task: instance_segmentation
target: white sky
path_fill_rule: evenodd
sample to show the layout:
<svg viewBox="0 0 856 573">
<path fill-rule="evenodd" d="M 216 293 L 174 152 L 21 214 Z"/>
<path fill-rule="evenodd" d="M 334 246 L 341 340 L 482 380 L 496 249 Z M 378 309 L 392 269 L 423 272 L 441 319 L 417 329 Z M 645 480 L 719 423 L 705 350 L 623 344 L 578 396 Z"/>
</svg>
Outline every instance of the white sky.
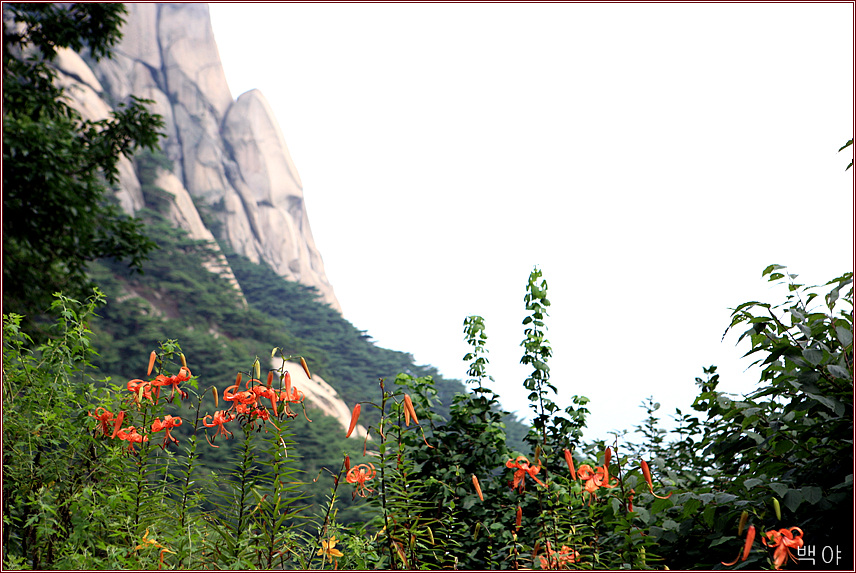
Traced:
<svg viewBox="0 0 856 573">
<path fill-rule="evenodd" d="M 346 318 L 382 346 L 412 353 L 418 363 L 435 365 L 446 377 L 466 379 L 462 325 L 467 314 L 485 316 L 491 372 L 505 408 L 529 416 L 523 382 L 529 370 L 520 365 L 525 283 L 535 264 L 549 282 L 548 336 L 555 355 L 549 364 L 562 408 L 578 393 L 591 398 L 588 439 L 609 438 L 608 431 L 642 423 L 641 400 L 653 394 L 666 418 L 678 407 L 689 410 L 703 366 L 718 364 L 725 391 L 747 392 L 757 381 L 733 335 L 720 342 L 732 307 L 754 298 L 776 302 L 785 296 L 759 276 L 768 263 L 783 264 L 811 285 L 853 270 L 853 171 L 844 170 L 853 152 L 836 152 L 853 134 L 853 4 L 245 4 L 210 4 L 216 40 L 233 96 L 258 87 L 272 105 L 301 177 L 314 237 Z"/>
</svg>

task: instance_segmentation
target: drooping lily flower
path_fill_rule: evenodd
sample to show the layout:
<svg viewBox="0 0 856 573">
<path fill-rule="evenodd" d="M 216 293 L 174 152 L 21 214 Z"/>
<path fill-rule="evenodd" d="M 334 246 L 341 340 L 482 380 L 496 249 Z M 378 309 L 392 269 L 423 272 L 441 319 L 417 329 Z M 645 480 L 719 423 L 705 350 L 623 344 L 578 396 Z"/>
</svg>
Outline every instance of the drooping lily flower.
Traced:
<svg viewBox="0 0 856 573">
<path fill-rule="evenodd" d="M 747 531 L 747 535 L 742 553 L 742 557 L 739 553 L 737 558 L 733 561 L 729 563 L 722 562 L 723 565 L 728 566 L 733 566 L 739 560 L 745 561 L 747 559 L 751 549 L 752 544 L 753 544 L 756 532 L 754 525 L 751 525 Z"/>
<path fill-rule="evenodd" d="M 589 503 L 597 499 L 597 491 L 600 487 L 613 488 L 618 484 L 608 484 L 609 477 L 607 470 L 603 467 L 598 467 L 594 470 L 587 464 L 582 464 L 577 472 L 577 476 L 584 482 L 584 489 L 589 495 Z"/>
<path fill-rule="evenodd" d="M 643 475 L 650 488 L 650 493 L 655 497 L 662 499 L 667 499 L 672 495 L 672 491 L 665 497 L 657 495 L 653 490 L 653 484 L 652 480 L 649 466 L 645 460 L 641 460 L 641 466 L 643 473 Z"/>
<path fill-rule="evenodd" d="M 190 371 L 186 367 L 182 366 L 177 374 L 169 377 L 162 375 L 158 375 L 150 384 L 157 388 L 165 386 L 172 386 L 172 393 L 169 400 L 171 400 L 177 389 L 182 397 L 182 398 L 186 398 L 186 392 L 177 387 L 179 384 L 190 379 L 191 375 Z"/>
<path fill-rule="evenodd" d="M 134 399 L 138 404 L 141 398 L 152 400 L 152 387 L 151 382 L 144 381 L 139 379 L 136 379 L 128 381 L 127 386 L 128 391 L 134 393 Z"/>
<path fill-rule="evenodd" d="M 98 407 L 95 414 L 88 412 L 88 416 L 95 418 L 100 424 L 101 434 L 105 436 L 110 435 L 114 419 L 114 415 L 103 407 Z"/>
<path fill-rule="evenodd" d="M 764 537 L 760 538 L 766 547 L 774 547 L 774 564 L 776 569 L 780 569 L 789 557 L 795 562 L 798 562 L 791 552 L 791 548 L 802 548 L 804 543 L 802 538 L 803 532 L 800 528 L 796 527 L 778 529 L 777 530 L 767 531 Z"/>
<path fill-rule="evenodd" d="M 140 435 L 134 426 L 131 426 L 118 431 L 115 436 L 122 440 L 127 440 L 129 443 L 127 451 L 137 453 L 134 447 L 134 443 L 141 443 L 149 440 L 148 435 Z"/>
<path fill-rule="evenodd" d="M 547 486 L 535 475 L 541 471 L 540 465 L 536 466 L 531 466 L 529 460 L 524 456 L 519 456 L 514 460 L 507 460 L 506 466 L 512 469 L 516 468 L 512 485 L 512 489 L 519 487 L 519 491 L 523 492 L 525 488 L 524 477 L 528 475 L 543 487 Z"/>
<path fill-rule="evenodd" d="M 222 410 L 216 411 L 210 424 L 207 420 L 213 416 L 207 414 L 203 419 L 203 425 L 210 428 L 211 427 L 219 426 L 217 431 L 214 435 L 215 439 L 217 435 L 223 434 L 227 439 L 233 434 L 225 429 L 225 424 L 235 419 L 235 414 L 227 414 L 227 410 Z M 206 439 L 208 439 L 209 444 L 215 447 L 220 447 L 214 445 L 208 437 L 206 432 Z"/>
<path fill-rule="evenodd" d="M 257 397 L 252 391 L 238 391 L 239 385 L 235 384 L 226 388 L 223 394 L 223 400 L 233 402 L 233 405 L 228 409 L 230 410 L 234 409 L 239 414 L 245 414 L 250 412 L 250 406 L 256 403 Z"/>
<path fill-rule="evenodd" d="M 550 543 L 548 540 L 546 549 L 547 553 L 547 557 L 540 556 L 541 569 L 561 569 L 570 563 L 575 563 L 580 557 L 579 552 L 565 545 L 564 544 L 558 552 L 551 549 Z"/>
<path fill-rule="evenodd" d="M 346 476 L 346 481 L 349 483 L 355 484 L 357 488 L 355 494 L 366 497 L 367 493 L 371 493 L 374 491 L 366 486 L 365 482 L 375 477 L 376 473 L 376 470 L 373 464 L 369 463 L 370 464 L 360 464 L 352 467 Z"/>
<path fill-rule="evenodd" d="M 159 418 L 156 418 L 152 424 L 152 432 L 158 432 L 165 429 L 165 437 L 162 447 L 166 447 L 170 441 L 178 444 L 178 440 L 171 435 L 171 430 L 176 427 L 180 426 L 183 422 L 180 417 L 174 417 L 171 415 L 166 415 L 162 423 Z"/>
</svg>

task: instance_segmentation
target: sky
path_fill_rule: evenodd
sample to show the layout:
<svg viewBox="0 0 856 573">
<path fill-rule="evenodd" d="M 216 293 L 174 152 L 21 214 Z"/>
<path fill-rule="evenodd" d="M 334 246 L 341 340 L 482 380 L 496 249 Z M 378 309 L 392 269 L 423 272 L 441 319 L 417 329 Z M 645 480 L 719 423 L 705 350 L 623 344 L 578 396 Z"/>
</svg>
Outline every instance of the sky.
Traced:
<svg viewBox="0 0 856 573">
<path fill-rule="evenodd" d="M 807 284 L 823 283 L 853 269 L 853 170 L 844 171 L 853 153 L 837 151 L 853 134 L 854 4 L 226 4 L 209 5 L 215 37 L 233 98 L 259 88 L 274 111 L 302 181 L 313 235 L 345 317 L 381 346 L 411 353 L 418 364 L 433 364 L 446 378 L 467 379 L 462 321 L 471 314 L 485 317 L 489 371 L 504 408 L 530 418 L 523 381 L 531 370 L 521 365 L 525 290 L 530 271 L 537 266 L 548 283 L 551 382 L 559 389 L 554 402 L 565 408 L 574 394 L 590 398 L 587 440 L 612 440 L 610 431 L 633 430 L 646 416 L 639 404 L 652 395 L 666 424 L 677 407 L 688 413 L 704 366 L 717 365 L 723 392 L 751 392 L 759 377 L 734 333 L 722 339 L 732 308 L 748 300 L 783 301 L 786 291 L 760 277 L 767 264 L 782 264 Z"/>
</svg>

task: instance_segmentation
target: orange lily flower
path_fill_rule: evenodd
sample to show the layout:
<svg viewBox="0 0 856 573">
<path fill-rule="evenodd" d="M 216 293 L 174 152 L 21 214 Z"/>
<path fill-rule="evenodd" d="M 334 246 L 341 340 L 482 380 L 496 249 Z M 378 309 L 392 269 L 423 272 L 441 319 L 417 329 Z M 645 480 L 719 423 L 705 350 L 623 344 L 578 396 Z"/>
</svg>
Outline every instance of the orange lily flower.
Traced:
<svg viewBox="0 0 856 573">
<path fill-rule="evenodd" d="M 187 392 L 177 387 L 180 383 L 189 380 L 191 376 L 190 370 L 182 365 L 177 374 L 169 377 L 162 375 L 158 375 L 150 384 L 155 387 L 172 386 L 171 400 L 174 395 L 177 389 L 183 399 L 187 397 Z"/>
<path fill-rule="evenodd" d="M 744 561 L 747 559 L 751 549 L 752 544 L 753 544 L 756 532 L 754 524 L 747 529 L 747 535 L 742 553 L 742 556 L 738 554 L 738 557 L 733 561 L 729 563 L 722 562 L 723 565 L 727 566 L 731 566 L 737 563 L 738 559 Z"/>
<path fill-rule="evenodd" d="M 144 381 L 139 379 L 129 380 L 127 386 L 128 391 L 134 392 L 134 398 L 135 402 L 139 402 L 141 388 L 142 390 L 142 397 L 152 400 L 152 387 L 151 382 Z"/>
<path fill-rule="evenodd" d="M 645 460 L 641 460 L 641 466 L 643 473 L 643 475 L 650 488 L 650 493 L 655 497 L 662 499 L 667 499 L 672 495 L 672 491 L 665 497 L 657 495 L 653 491 L 653 484 L 652 480 L 649 466 Z"/>
<path fill-rule="evenodd" d="M 565 545 L 563 545 L 560 551 L 552 551 L 549 540 L 547 543 L 547 557 L 543 556 L 539 557 L 542 569 L 561 569 L 569 563 L 575 563 L 580 557 L 579 552 Z"/>
<path fill-rule="evenodd" d="M 134 447 L 134 443 L 141 443 L 149 440 L 148 435 L 140 435 L 134 426 L 130 426 L 116 432 L 116 436 L 121 440 L 127 440 L 129 443 L 127 451 L 137 453 Z"/>
<path fill-rule="evenodd" d="M 203 425 L 210 428 L 211 427 L 219 426 L 217 431 L 214 435 L 215 439 L 217 435 L 221 434 L 225 435 L 227 440 L 232 434 L 232 433 L 225 429 L 224 424 L 234 420 L 235 416 L 234 414 L 227 414 L 226 410 L 215 411 L 211 424 L 207 420 L 213 416 L 207 414 L 203 419 Z M 220 447 L 215 445 L 209 440 L 208 440 L 210 445 L 216 447 Z M 206 434 L 206 440 L 207 438 L 207 432 Z"/>
<path fill-rule="evenodd" d="M 524 477 L 528 475 L 543 487 L 547 486 L 535 475 L 541 471 L 540 465 L 536 466 L 531 466 L 529 460 L 523 456 L 519 456 L 514 460 L 508 460 L 505 467 L 518 469 L 514 474 L 512 489 L 519 486 L 519 491 L 523 492 L 525 488 Z"/>
<path fill-rule="evenodd" d="M 162 423 L 159 418 L 156 418 L 152 424 L 152 432 L 158 432 L 165 429 L 165 436 L 163 446 L 164 447 L 171 441 L 178 444 L 178 440 L 171 435 L 171 431 L 172 429 L 181 425 L 184 421 L 179 417 L 174 417 L 171 415 L 166 415 Z"/>
<path fill-rule="evenodd" d="M 798 548 L 803 547 L 804 542 L 802 538 L 803 532 L 799 527 L 790 527 L 766 532 L 765 537 L 760 538 L 766 547 L 775 547 L 774 554 L 774 564 L 777 571 L 786 562 L 789 556 L 794 562 L 798 562 L 789 549 L 794 547 Z M 796 536 L 793 532 L 797 532 Z"/>
<path fill-rule="evenodd" d="M 233 406 L 228 409 L 234 409 L 240 414 L 248 413 L 249 411 L 248 405 L 255 404 L 257 397 L 252 391 L 238 391 L 239 385 L 235 384 L 226 388 L 223 394 L 223 400 L 233 402 Z M 235 393 L 231 391 L 235 389 Z"/>
<path fill-rule="evenodd" d="M 346 482 L 356 484 L 357 488 L 355 493 L 362 497 L 366 497 L 366 494 L 375 491 L 366 487 L 365 482 L 376 476 L 376 470 L 373 464 L 369 463 L 370 464 L 360 464 L 351 468 L 346 477 Z"/>
<path fill-rule="evenodd" d="M 100 422 L 100 428 L 103 436 L 111 434 L 111 427 L 114 421 L 114 414 L 102 407 L 98 407 L 95 414 L 88 412 L 89 416 L 94 418 Z"/>
<path fill-rule="evenodd" d="M 584 482 L 584 490 L 590 494 L 589 503 L 594 499 L 598 499 L 596 493 L 600 487 L 613 488 L 618 484 L 608 484 L 609 477 L 608 472 L 604 467 L 598 467 L 594 470 L 587 464 L 582 464 L 577 472 L 577 476 Z"/>
</svg>

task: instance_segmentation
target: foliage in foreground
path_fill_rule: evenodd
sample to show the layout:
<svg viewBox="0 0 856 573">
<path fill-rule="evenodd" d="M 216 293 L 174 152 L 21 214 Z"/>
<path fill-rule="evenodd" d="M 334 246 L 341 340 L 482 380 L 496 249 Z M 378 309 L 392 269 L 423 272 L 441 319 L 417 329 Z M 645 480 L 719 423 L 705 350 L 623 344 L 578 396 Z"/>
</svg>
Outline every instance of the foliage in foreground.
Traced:
<svg viewBox="0 0 856 573">
<path fill-rule="evenodd" d="M 147 376 L 110 386 L 95 384 L 88 365 L 93 356 L 86 324 L 101 301 L 99 293 L 84 305 L 60 295 L 55 301 L 56 333 L 35 350 L 15 314 L 4 317 L 3 396 L 3 566 L 15 568 L 100 569 L 135 568 L 445 568 L 474 569 L 568 568 L 597 569 L 639 568 L 786 567 L 814 546 L 817 566 L 846 568 L 852 531 L 841 507 L 852 507 L 852 272 L 810 289 L 772 265 L 763 272 L 789 289 L 781 305 L 752 302 L 735 307 L 729 329 L 742 325 L 763 370 L 758 390 L 740 398 L 718 393 L 715 367 L 707 368 L 691 415 L 678 412 L 679 428 L 670 434 L 658 428 L 654 402 L 650 402 L 645 444 L 581 442 L 586 399 L 575 396 L 574 405 L 559 411 L 549 377 L 550 346 L 546 341 L 547 287 L 536 268 L 527 285 L 523 362 L 534 368 L 525 382 L 536 417 L 523 452 L 509 449 L 497 400 L 488 387 L 485 323 L 477 316 L 465 320 L 472 391 L 456 397 L 446 421 L 432 409 L 438 399 L 431 380 L 403 374 L 378 384 L 378 398 L 355 405 L 353 427 L 364 409 L 378 410 L 367 439 L 352 442 L 338 468 L 326 468 L 319 478 L 298 473 L 292 420 L 300 415 L 301 394 L 286 370 L 264 371 L 257 357 L 225 388 L 194 376 L 176 342 L 167 340 L 152 354 Z M 234 446 L 227 468 L 199 473 L 200 453 L 228 442 Z M 363 502 L 364 522 L 345 525 L 336 517 L 342 496 Z M 330 495 L 322 507 L 311 508 L 302 491 L 312 478 L 328 484 Z"/>
</svg>

